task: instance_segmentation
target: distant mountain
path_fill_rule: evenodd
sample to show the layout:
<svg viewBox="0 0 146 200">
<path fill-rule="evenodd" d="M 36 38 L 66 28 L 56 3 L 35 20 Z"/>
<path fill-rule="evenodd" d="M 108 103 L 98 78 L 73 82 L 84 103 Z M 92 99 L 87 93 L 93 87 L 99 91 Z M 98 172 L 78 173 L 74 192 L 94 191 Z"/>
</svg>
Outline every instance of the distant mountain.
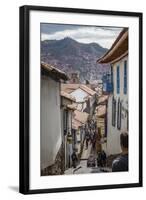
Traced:
<svg viewBox="0 0 146 200">
<path fill-rule="evenodd" d="M 55 66 L 69 74 L 72 72 L 79 72 L 80 78 L 83 83 L 86 80 L 92 81 L 93 80 L 101 79 L 102 75 L 106 72 L 109 71 L 110 67 L 108 64 L 102 65 L 96 63 L 96 60 L 100 57 L 105 54 L 105 53 L 108 49 L 101 47 L 99 44 L 95 43 L 91 43 L 87 44 L 83 43 L 79 43 L 71 38 L 67 37 L 66 38 L 59 40 L 47 40 L 41 41 L 41 61 L 55 65 Z"/>
</svg>

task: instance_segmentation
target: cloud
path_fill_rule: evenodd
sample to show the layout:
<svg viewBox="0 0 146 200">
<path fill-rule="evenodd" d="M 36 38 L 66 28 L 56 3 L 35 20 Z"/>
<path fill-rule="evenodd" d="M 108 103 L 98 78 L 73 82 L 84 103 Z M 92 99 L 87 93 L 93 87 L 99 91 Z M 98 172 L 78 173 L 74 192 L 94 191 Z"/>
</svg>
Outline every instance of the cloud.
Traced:
<svg viewBox="0 0 146 200">
<path fill-rule="evenodd" d="M 79 42 L 86 43 L 90 43 L 95 42 L 102 46 L 106 48 L 110 48 L 116 38 L 122 29 L 123 28 L 104 27 L 86 26 L 68 25 L 64 25 L 42 24 L 41 27 L 41 40 L 47 40 L 45 39 L 51 40 L 55 39 L 57 40 L 62 39 L 66 37 L 70 37 L 78 41 Z"/>
<path fill-rule="evenodd" d="M 45 34 L 49 34 L 54 33 L 59 31 L 63 31 L 67 29 L 68 30 L 73 30 L 78 26 L 74 25 L 70 25 L 56 24 L 51 24 L 41 23 L 41 33 Z"/>
</svg>

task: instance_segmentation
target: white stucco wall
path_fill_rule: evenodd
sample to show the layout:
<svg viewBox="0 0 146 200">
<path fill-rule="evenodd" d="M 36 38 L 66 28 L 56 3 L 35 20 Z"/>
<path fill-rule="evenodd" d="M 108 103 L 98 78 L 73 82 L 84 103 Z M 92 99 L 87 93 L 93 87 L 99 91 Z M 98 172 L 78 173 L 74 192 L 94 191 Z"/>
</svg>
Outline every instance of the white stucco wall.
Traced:
<svg viewBox="0 0 146 200">
<path fill-rule="evenodd" d="M 113 73 L 114 87 L 114 91 L 113 93 L 117 103 L 118 103 L 118 101 L 119 97 L 121 102 L 122 100 L 122 107 L 128 108 L 128 58 L 127 56 L 125 57 L 119 61 L 113 64 Z M 117 113 L 118 107 L 116 107 L 116 123 L 115 127 L 113 126 L 112 125 L 112 101 L 113 95 L 111 95 L 108 100 L 108 113 L 107 136 L 107 148 L 106 153 L 109 155 L 113 154 L 117 154 L 121 152 L 120 141 L 120 135 L 122 131 L 127 131 L 127 117 L 122 109 L 121 127 L 121 128 L 119 131 L 117 128 Z M 124 86 L 124 61 L 127 60 L 127 94 L 124 94 L 123 90 Z M 117 73 L 116 71 L 118 65 L 120 68 L 120 94 L 117 94 L 117 81 L 116 76 L 117 78 Z M 118 104 L 115 105 L 118 106 Z"/>
<path fill-rule="evenodd" d="M 82 102 L 86 99 L 83 99 L 88 96 L 88 93 L 87 93 L 81 89 L 79 88 L 77 89 L 70 94 L 74 97 L 75 97 L 77 103 L 78 102 Z"/>
<path fill-rule="evenodd" d="M 55 160 L 55 158 L 61 145 L 61 122 L 60 103 L 60 91 L 59 93 L 60 87 L 60 83 L 53 80 L 49 77 L 43 76 L 41 78 L 41 128 L 41 169 L 42 169 L 53 164 Z"/>
</svg>

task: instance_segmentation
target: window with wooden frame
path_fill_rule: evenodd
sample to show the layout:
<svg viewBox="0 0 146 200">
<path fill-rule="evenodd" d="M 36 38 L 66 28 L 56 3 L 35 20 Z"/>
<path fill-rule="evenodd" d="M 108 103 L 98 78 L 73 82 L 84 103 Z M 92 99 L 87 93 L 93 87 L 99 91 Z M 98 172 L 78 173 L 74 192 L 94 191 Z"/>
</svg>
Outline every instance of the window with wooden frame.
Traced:
<svg viewBox="0 0 146 200">
<path fill-rule="evenodd" d="M 123 93 L 126 94 L 127 94 L 127 60 L 125 60 L 124 63 L 124 84 Z"/>
<path fill-rule="evenodd" d="M 116 126 L 116 100 L 113 96 L 112 101 L 112 125 L 115 126 Z"/>
<path fill-rule="evenodd" d="M 121 113 L 122 105 L 120 99 L 118 99 L 117 112 L 117 129 L 119 129 L 120 131 L 121 127 Z"/>
<path fill-rule="evenodd" d="M 67 133 L 67 130 L 68 126 L 67 128 L 68 124 L 68 112 L 69 111 L 65 110 L 63 112 L 63 117 L 64 131 L 64 135 L 68 134 Z"/>
<path fill-rule="evenodd" d="M 111 64 L 111 79 L 112 91 L 114 91 L 114 83 L 113 70 L 113 66 Z"/>
<path fill-rule="evenodd" d="M 121 93 L 120 92 L 120 68 L 121 67 L 117 66 L 117 94 Z"/>
</svg>

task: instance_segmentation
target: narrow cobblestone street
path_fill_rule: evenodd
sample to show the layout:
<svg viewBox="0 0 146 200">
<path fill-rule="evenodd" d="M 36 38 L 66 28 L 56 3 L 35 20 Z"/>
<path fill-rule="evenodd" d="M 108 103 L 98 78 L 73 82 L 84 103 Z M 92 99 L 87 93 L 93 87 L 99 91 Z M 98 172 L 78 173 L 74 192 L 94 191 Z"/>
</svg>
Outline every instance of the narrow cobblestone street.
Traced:
<svg viewBox="0 0 146 200">
<path fill-rule="evenodd" d="M 66 176 L 68 173 L 68 175 L 73 174 L 81 174 L 96 173 L 107 172 L 111 172 L 111 169 L 107 167 L 98 167 L 97 163 L 97 159 L 96 162 L 96 166 L 94 167 L 87 167 L 87 161 L 91 154 L 92 155 L 96 158 L 95 159 L 97 158 L 97 154 L 92 148 L 92 144 L 89 144 L 87 149 L 84 141 L 83 153 L 82 151 L 81 159 L 79 161 L 78 166 L 77 164 L 76 168 L 70 167 L 72 168 L 67 169 L 65 172 Z"/>
</svg>

